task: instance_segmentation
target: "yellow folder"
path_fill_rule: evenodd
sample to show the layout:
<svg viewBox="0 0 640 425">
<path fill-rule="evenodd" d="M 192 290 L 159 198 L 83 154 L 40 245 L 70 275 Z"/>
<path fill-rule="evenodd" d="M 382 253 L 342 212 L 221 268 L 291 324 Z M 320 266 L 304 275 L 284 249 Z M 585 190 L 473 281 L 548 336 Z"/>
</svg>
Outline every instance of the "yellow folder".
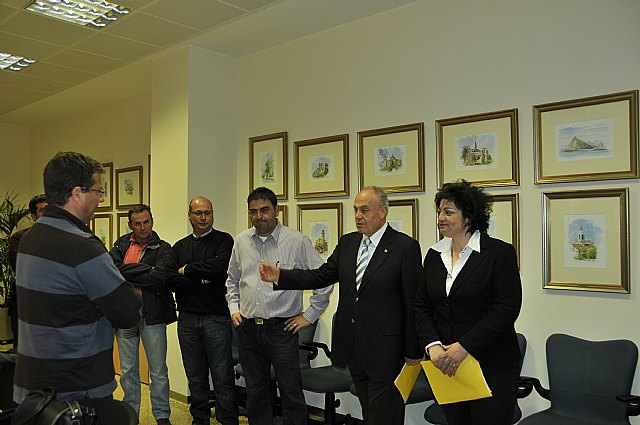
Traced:
<svg viewBox="0 0 640 425">
<path fill-rule="evenodd" d="M 410 395 L 419 375 L 422 370 L 421 364 L 419 363 L 415 365 L 410 366 L 405 363 L 399 374 L 394 382 L 396 386 L 401 394 L 406 404 L 409 396 Z"/>
<path fill-rule="evenodd" d="M 443 373 L 432 364 L 431 361 L 422 361 L 421 364 L 425 372 L 436 400 L 440 404 L 445 404 L 491 397 L 491 391 L 485 379 L 479 364 L 477 360 L 470 355 L 467 356 L 460 365 L 455 375 L 451 377 Z"/>
</svg>

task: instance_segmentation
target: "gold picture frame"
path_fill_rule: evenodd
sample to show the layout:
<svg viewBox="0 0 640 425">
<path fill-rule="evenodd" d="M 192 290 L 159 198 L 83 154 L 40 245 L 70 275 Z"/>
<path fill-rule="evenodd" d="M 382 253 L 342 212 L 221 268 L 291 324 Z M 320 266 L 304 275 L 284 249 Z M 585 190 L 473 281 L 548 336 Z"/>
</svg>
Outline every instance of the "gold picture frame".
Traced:
<svg viewBox="0 0 640 425">
<path fill-rule="evenodd" d="M 464 179 L 476 186 L 485 187 L 519 185 L 519 150 L 518 127 L 518 111 L 516 108 L 438 120 L 436 121 L 438 188 L 448 182 Z"/>
<path fill-rule="evenodd" d="M 112 214 L 107 213 L 105 214 L 95 214 L 92 223 L 92 229 L 96 237 L 98 237 L 105 245 L 108 251 L 113 246 L 112 231 Z"/>
<path fill-rule="evenodd" d="M 630 293 L 629 235 L 628 188 L 613 188 L 609 189 L 551 192 L 543 193 L 543 214 L 544 220 L 543 237 L 544 288 L 599 292 Z"/>
<path fill-rule="evenodd" d="M 131 231 L 128 225 L 129 220 L 128 217 L 128 212 L 118 212 L 117 215 L 117 238 L 121 237 L 131 232 Z"/>
<path fill-rule="evenodd" d="M 410 124 L 364 131 L 358 132 L 359 176 L 360 189 L 367 186 L 377 186 L 383 188 L 387 193 L 400 192 L 423 192 L 425 187 L 424 146 L 424 123 Z"/>
<path fill-rule="evenodd" d="M 128 209 L 132 207 L 143 203 L 143 166 L 136 166 L 116 170 L 116 179 L 117 183 L 116 192 L 116 209 Z"/>
<path fill-rule="evenodd" d="M 418 198 L 413 199 L 393 200 L 389 200 L 389 211 L 387 217 L 387 221 L 391 227 L 398 231 L 402 232 L 417 240 L 419 236 L 418 225 Z"/>
<path fill-rule="evenodd" d="M 314 247 L 321 257 L 326 260 L 333 251 L 343 233 L 342 208 L 342 203 L 319 203 L 317 204 L 298 204 L 298 230 L 310 239 Z"/>
<path fill-rule="evenodd" d="M 535 183 L 577 182 L 619 179 L 635 179 L 640 177 L 638 167 L 638 90 L 629 91 L 585 98 L 538 105 L 534 106 Z"/>
<path fill-rule="evenodd" d="M 113 207 L 113 165 L 112 161 L 107 163 L 102 163 L 103 172 L 101 175 L 102 182 L 105 193 L 103 196 L 104 201 L 100 203 L 96 210 L 97 211 L 111 211 Z"/>
<path fill-rule="evenodd" d="M 494 201 L 490 221 L 488 232 L 489 236 L 505 241 L 513 245 L 518 259 L 518 264 L 520 264 L 520 243 L 519 220 L 519 195 L 515 193 L 513 194 L 506 194 L 492 195 Z"/>
<path fill-rule="evenodd" d="M 288 139 L 287 132 L 280 132 L 249 138 L 249 145 L 250 167 L 249 192 L 258 187 L 266 187 L 270 189 L 275 193 L 278 200 L 286 200 L 288 195 Z"/>
<path fill-rule="evenodd" d="M 295 192 L 295 198 L 300 199 L 307 198 L 349 196 L 349 177 L 348 170 L 349 164 L 348 133 L 320 138 L 294 142 Z"/>
</svg>

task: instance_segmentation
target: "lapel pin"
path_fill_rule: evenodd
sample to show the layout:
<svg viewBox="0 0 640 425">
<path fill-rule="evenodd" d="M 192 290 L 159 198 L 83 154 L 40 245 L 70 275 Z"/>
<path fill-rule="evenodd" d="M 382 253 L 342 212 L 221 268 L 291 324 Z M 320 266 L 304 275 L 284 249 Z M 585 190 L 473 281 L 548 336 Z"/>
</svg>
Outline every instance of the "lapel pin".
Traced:
<svg viewBox="0 0 640 425">
<path fill-rule="evenodd" d="M 384 253 L 387 253 L 389 251 L 386 249 L 384 249 Z"/>
</svg>

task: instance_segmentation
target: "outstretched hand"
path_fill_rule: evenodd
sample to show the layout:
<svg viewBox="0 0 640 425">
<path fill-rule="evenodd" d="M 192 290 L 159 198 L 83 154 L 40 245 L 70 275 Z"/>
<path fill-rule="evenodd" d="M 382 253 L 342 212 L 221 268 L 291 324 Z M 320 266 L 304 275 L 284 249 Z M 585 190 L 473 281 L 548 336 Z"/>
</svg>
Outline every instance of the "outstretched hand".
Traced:
<svg viewBox="0 0 640 425">
<path fill-rule="evenodd" d="M 275 264 L 271 263 L 264 263 L 264 262 L 260 264 L 259 269 L 261 279 L 266 282 L 276 282 L 279 278 L 280 274 L 280 270 Z"/>
</svg>

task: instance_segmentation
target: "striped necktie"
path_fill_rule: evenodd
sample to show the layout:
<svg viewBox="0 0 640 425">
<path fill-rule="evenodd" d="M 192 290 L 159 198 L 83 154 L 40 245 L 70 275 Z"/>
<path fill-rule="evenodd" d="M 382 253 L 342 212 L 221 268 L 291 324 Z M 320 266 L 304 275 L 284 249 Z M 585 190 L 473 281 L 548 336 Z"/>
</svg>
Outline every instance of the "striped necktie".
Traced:
<svg viewBox="0 0 640 425">
<path fill-rule="evenodd" d="M 360 252 L 357 263 L 356 268 L 356 290 L 358 290 L 362 281 L 365 271 L 369 261 L 369 252 L 368 252 L 370 244 L 370 239 L 366 236 L 363 241 L 363 246 Z"/>
</svg>

